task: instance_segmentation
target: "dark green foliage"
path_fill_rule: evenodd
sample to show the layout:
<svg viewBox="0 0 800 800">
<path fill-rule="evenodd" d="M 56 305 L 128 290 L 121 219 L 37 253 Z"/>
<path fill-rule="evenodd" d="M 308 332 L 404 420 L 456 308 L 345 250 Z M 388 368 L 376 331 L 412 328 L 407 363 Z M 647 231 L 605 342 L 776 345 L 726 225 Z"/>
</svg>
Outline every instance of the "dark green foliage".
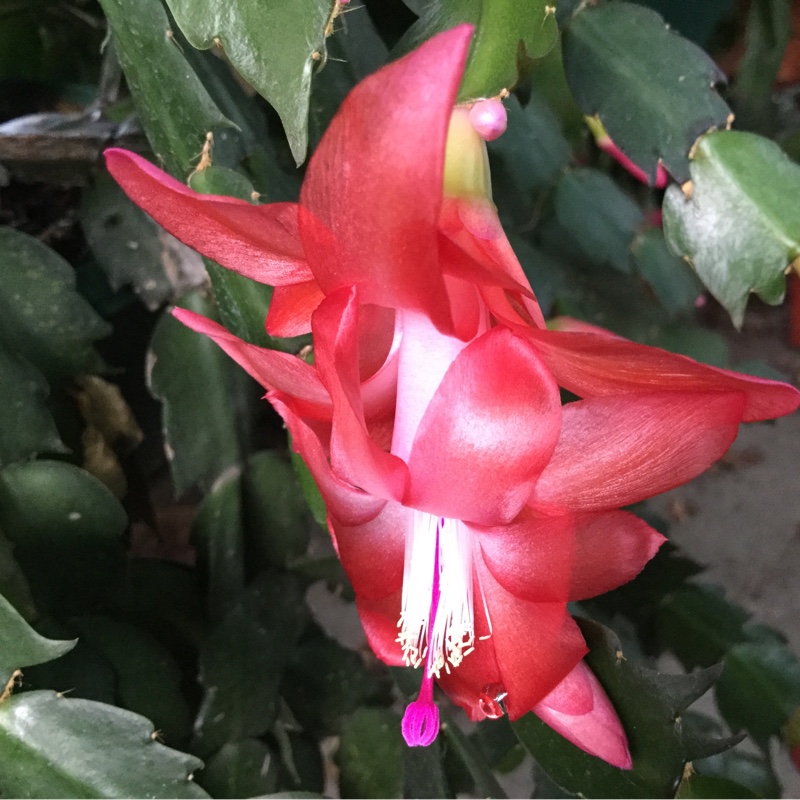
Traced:
<svg viewBox="0 0 800 800">
<path fill-rule="evenodd" d="M 704 3 L 705 16 L 674 0 L 635 3 L 526 0 L 434 0 L 338 5 L 331 0 L 0 0 L 0 82 L 4 119 L 39 110 L 56 111 L 25 140 L 0 127 L 0 161 L 36 171 L 42 153 L 81 186 L 56 219 L 19 212 L 14 178 L 1 165 L 0 309 L 0 795 L 36 797 L 320 797 L 333 788 L 344 797 L 505 797 L 501 775 L 517 769 L 535 774 L 537 797 L 778 797 L 770 749 L 800 704 L 800 666 L 783 639 L 698 576 L 702 568 L 667 545 L 634 581 L 579 608 L 614 628 L 583 621 L 591 666 L 611 697 L 629 737 L 635 769 L 624 773 L 575 748 L 533 716 L 486 721 L 471 729 L 440 694 L 442 733 L 430 748 L 408 748 L 399 732 L 401 707 L 419 691 L 420 672 L 386 667 L 311 613 L 305 598 L 310 585 L 322 580 L 342 604 L 355 597 L 324 530 L 327 511 L 317 488 L 257 385 L 211 342 L 180 325 L 165 308 L 173 302 L 215 319 L 248 342 L 313 359 L 310 336 L 278 341 L 264 330 L 273 289 L 186 253 L 123 194 L 95 161 L 112 134 L 153 149 L 146 156 L 197 191 L 259 203 L 297 200 L 307 148 L 314 149 L 355 83 L 435 33 L 465 20 L 477 28 L 458 98 L 467 100 L 507 91 L 508 132 L 489 146 L 494 203 L 546 316 L 568 315 L 721 367 L 730 366 L 728 341 L 696 320 L 696 301 L 705 287 L 740 324 L 751 291 L 773 304 L 783 298 L 785 269 L 800 256 L 799 169 L 773 142 L 754 134 L 727 130 L 730 102 L 747 128 L 792 142 L 770 93 L 788 34 L 789 0 L 753 0 L 746 24 L 745 57 L 725 101 L 718 67 L 698 46 L 733 4 L 727 0 Z M 109 441 L 101 456 L 116 465 L 128 488 L 110 492 L 88 455 L 90 424 L 79 408 L 86 374 L 112 379 L 146 437 L 134 454 Z M 660 160 L 677 182 L 664 197 L 664 233 L 658 216 L 663 194 L 641 183 L 595 146 L 582 115 L 597 115 L 619 148 L 653 180 Z M 719 677 L 714 691 L 721 719 L 704 718 L 689 707 Z M 644 660 L 670 652 L 690 674 L 660 675 Z M 40 184 L 41 206 L 56 209 L 62 188 Z M 741 729 L 759 745 L 758 753 L 730 748 Z M 112 40 L 100 70 L 99 46 L 106 23 Z M 115 51 L 125 76 L 115 78 Z"/>
<path fill-rule="evenodd" d="M 725 79 L 711 59 L 698 47 L 668 28 L 658 14 L 639 5 L 621 2 L 603 2 L 583 5 L 565 27 L 563 48 L 566 76 L 583 114 L 599 116 L 612 141 L 654 181 L 658 159 L 662 161 L 671 175 L 681 182 L 689 178 L 689 153 L 696 139 L 711 128 L 724 126 L 731 111 L 713 88 Z"/>
<path fill-rule="evenodd" d="M 92 344 L 109 334 L 110 328 L 97 315 L 82 296 L 76 292 L 74 272 L 67 262 L 35 238 L 9 228 L 0 228 L 0 342 L 6 350 L 24 358 L 51 380 L 82 373 L 102 370 L 104 366 Z"/>
<path fill-rule="evenodd" d="M 460 101 L 496 95 L 503 89 L 512 90 L 530 71 L 536 60 L 546 56 L 556 42 L 558 34 L 554 10 L 543 0 L 440 0 L 433 0 L 424 4 L 419 19 L 397 47 L 404 53 L 437 33 L 466 22 L 475 26 L 476 36 L 470 51 L 464 77 L 459 94 Z"/>
<path fill-rule="evenodd" d="M 360 798 L 398 798 L 403 796 L 403 753 L 405 746 L 400 731 L 400 719 L 396 714 L 386 709 L 363 708 L 355 712 L 345 724 L 337 757 L 342 793 L 345 797 Z"/>
<path fill-rule="evenodd" d="M 222 0 L 168 0 L 168 5 L 182 31 L 193 46 L 204 50 L 218 42 L 241 75 L 276 109 L 281 118 L 295 158 L 299 165 L 305 158 L 307 144 L 307 121 L 312 74 L 317 64 L 324 61 L 326 55 L 324 31 L 331 5 L 323 0 L 305 0 L 287 5 L 279 0 L 245 0 L 232 5 Z M 253 58 L 254 52 L 258 52 L 261 58 Z"/>
</svg>

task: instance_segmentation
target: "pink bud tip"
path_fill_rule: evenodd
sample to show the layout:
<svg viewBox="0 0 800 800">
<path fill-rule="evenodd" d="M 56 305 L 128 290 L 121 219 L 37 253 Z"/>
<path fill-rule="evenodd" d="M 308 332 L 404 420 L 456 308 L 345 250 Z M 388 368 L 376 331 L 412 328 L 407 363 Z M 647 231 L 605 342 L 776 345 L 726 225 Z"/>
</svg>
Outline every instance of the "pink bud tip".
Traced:
<svg viewBox="0 0 800 800">
<path fill-rule="evenodd" d="M 507 127 L 507 112 L 502 102 L 495 98 L 479 100 L 472 106 L 469 112 L 469 120 L 475 131 L 486 141 L 492 141 L 504 133 Z"/>
<path fill-rule="evenodd" d="M 431 701 L 418 700 L 411 703 L 406 709 L 401 725 L 402 732 L 406 743 L 410 746 L 429 746 L 435 740 L 439 730 L 439 714 L 437 706 Z"/>
<path fill-rule="evenodd" d="M 634 177 L 641 182 L 645 184 L 649 183 L 647 174 L 626 155 L 625 155 L 609 137 L 607 135 L 597 138 L 597 143 L 600 148 L 611 156 L 629 172 Z M 660 189 L 665 188 L 669 182 L 669 175 L 663 165 L 658 163 L 654 187 Z"/>
<path fill-rule="evenodd" d="M 531 710 L 557 732 L 581 749 L 621 769 L 632 769 L 632 761 L 625 732 L 610 700 L 599 682 L 586 664 L 582 661 L 542 700 Z"/>
<path fill-rule="evenodd" d="M 800 744 L 790 749 L 790 757 L 796 769 L 800 772 Z"/>
</svg>

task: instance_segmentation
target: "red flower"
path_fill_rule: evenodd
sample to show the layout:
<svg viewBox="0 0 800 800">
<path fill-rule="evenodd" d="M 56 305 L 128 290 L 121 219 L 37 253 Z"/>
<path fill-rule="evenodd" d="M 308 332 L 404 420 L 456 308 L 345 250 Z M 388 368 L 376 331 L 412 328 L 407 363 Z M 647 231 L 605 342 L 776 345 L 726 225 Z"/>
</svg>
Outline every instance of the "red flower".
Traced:
<svg viewBox="0 0 800 800">
<path fill-rule="evenodd" d="M 331 536 L 355 590 L 358 608 L 371 646 L 386 663 L 423 666 L 423 690 L 403 721 L 409 743 L 429 744 L 439 726 L 432 694 L 432 679 L 475 720 L 507 712 L 513 720 L 532 710 L 578 746 L 621 767 L 631 766 L 624 732 L 602 688 L 582 661 L 587 648 L 565 604 L 607 591 L 633 578 L 658 549 L 664 537 L 620 507 L 674 487 L 703 471 L 729 448 L 741 421 L 776 417 L 798 408 L 798 391 L 784 384 L 737 375 L 597 331 L 549 331 L 490 202 L 485 151 L 464 110 L 451 114 L 472 31 L 460 25 L 359 84 L 346 100 L 309 164 L 299 203 L 256 206 L 229 198 L 198 195 L 132 153 L 108 150 L 108 168 L 132 198 L 177 237 L 231 269 L 276 287 L 266 326 L 275 336 L 313 332 L 315 364 L 245 343 L 214 322 L 177 308 L 176 317 L 213 339 L 268 389 L 267 398 L 282 415 L 327 504 Z M 559 385 L 582 398 L 562 407 Z"/>
</svg>

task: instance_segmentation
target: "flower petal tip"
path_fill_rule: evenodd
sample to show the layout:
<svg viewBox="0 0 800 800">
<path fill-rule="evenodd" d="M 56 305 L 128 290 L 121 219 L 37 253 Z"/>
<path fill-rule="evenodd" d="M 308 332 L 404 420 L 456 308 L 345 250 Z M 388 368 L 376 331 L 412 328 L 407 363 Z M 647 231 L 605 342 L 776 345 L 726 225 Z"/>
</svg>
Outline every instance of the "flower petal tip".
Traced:
<svg viewBox="0 0 800 800">
<path fill-rule="evenodd" d="M 585 662 L 581 661 L 561 682 L 553 691 L 532 709 L 533 713 L 569 741 L 591 755 L 595 756 L 620 769 L 629 770 L 633 765 L 625 732 L 615 710 L 602 686 Z"/>
<path fill-rule="evenodd" d="M 402 734 L 408 746 L 428 746 L 432 744 L 439 732 L 439 715 L 438 708 L 433 702 L 417 700 L 409 704 L 405 712 L 401 725 Z"/>
</svg>

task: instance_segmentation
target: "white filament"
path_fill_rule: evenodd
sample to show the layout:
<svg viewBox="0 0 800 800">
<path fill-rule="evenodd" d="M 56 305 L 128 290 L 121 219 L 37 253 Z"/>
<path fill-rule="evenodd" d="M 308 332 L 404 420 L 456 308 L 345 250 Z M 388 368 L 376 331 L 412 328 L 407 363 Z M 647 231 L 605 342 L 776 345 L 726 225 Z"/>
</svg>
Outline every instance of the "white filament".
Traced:
<svg viewBox="0 0 800 800">
<path fill-rule="evenodd" d="M 417 510 L 411 513 L 406 535 L 405 559 L 399 641 L 403 649 L 406 664 L 417 667 L 424 663 L 429 647 L 428 673 L 438 677 L 442 668 L 449 672 L 450 665 L 457 667 L 474 646 L 473 582 L 472 577 L 472 538 L 469 530 L 461 521 L 437 517 Z M 432 631 L 430 624 L 435 579 L 439 582 L 439 598 Z M 434 577 L 437 531 L 439 546 L 439 574 Z"/>
</svg>

